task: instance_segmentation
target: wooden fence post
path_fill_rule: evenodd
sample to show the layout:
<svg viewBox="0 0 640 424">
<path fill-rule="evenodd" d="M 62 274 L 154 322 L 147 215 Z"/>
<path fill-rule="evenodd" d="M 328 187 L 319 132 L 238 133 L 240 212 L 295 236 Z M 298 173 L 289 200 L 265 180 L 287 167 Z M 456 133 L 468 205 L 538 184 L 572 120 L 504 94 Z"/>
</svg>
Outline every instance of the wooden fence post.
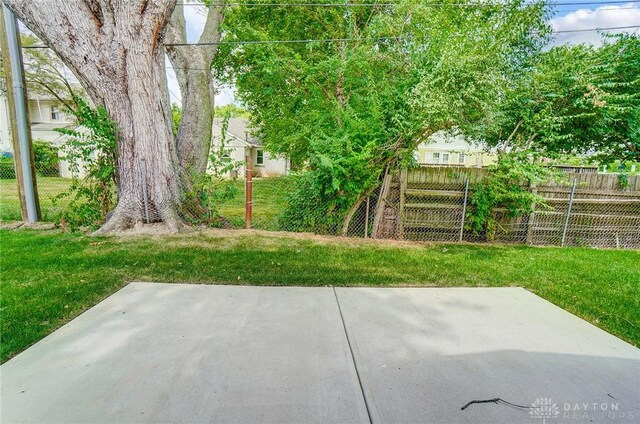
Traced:
<svg viewBox="0 0 640 424">
<path fill-rule="evenodd" d="M 380 234 L 380 227 L 386 205 L 386 198 L 388 194 L 390 183 L 391 185 L 392 174 L 389 170 L 389 167 L 387 166 L 376 204 L 374 212 L 373 224 L 372 233 L 372 238 L 377 239 Z"/>
<path fill-rule="evenodd" d="M 369 195 L 366 200 L 365 220 L 364 233 L 364 237 L 365 239 L 368 238 L 368 233 L 369 217 L 370 197 Z"/>
</svg>

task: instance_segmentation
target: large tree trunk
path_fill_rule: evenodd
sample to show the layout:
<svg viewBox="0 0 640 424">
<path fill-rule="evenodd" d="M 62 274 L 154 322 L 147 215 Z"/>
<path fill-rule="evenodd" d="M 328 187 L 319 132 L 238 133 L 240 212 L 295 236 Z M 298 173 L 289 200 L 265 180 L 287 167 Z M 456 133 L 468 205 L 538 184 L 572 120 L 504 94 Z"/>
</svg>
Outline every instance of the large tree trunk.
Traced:
<svg viewBox="0 0 640 424">
<path fill-rule="evenodd" d="M 183 8 L 177 7 L 174 12 L 167 27 L 167 54 L 175 71 L 181 94 L 182 102 L 182 118 L 179 126 L 176 143 L 180 166 L 187 176 L 194 173 L 202 173 L 206 171 L 211 144 L 215 91 L 215 87 L 210 68 L 217 49 L 216 45 L 193 46 L 177 45 L 187 43 Z M 220 39 L 220 26 L 222 19 L 222 0 L 216 0 L 209 3 L 207 19 L 198 43 L 217 43 Z"/>
<path fill-rule="evenodd" d="M 169 105 L 165 96 L 164 55 L 162 40 L 166 23 L 175 6 L 176 0 L 84 0 L 49 0 L 42 2 L 19 0 L 5 0 L 8 4 L 31 30 L 59 55 L 62 60 L 76 75 L 95 104 L 105 106 L 118 126 L 118 205 L 100 231 L 105 232 L 122 230 L 142 222 L 148 209 L 152 221 L 162 221 L 171 229 L 177 229 L 181 223 L 177 212 L 181 195 L 180 185 L 177 176 L 177 156 L 169 119 Z M 146 164 L 146 179 L 141 171 Z"/>
<path fill-rule="evenodd" d="M 163 221 L 172 229 L 176 229 L 180 221 L 177 212 L 180 200 L 180 191 L 177 175 L 177 157 L 172 132 L 166 120 L 168 104 L 163 95 L 164 71 L 160 65 L 164 63 L 164 55 L 158 50 L 149 55 L 130 51 L 125 60 L 124 84 L 118 86 L 103 96 L 103 103 L 119 126 L 121 140 L 118 144 L 118 167 L 119 173 L 118 204 L 111 218 L 103 228 L 104 232 L 128 227 L 143 221 L 147 210 L 151 221 Z M 143 185 L 146 180 L 146 211 Z"/>
</svg>

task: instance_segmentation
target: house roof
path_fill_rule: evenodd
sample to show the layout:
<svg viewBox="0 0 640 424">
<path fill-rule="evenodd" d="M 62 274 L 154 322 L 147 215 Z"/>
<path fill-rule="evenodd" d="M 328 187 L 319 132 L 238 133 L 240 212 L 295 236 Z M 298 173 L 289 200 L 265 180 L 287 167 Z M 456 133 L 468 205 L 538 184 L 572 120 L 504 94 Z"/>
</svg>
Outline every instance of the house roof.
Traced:
<svg viewBox="0 0 640 424">
<path fill-rule="evenodd" d="M 244 118 L 228 118 L 227 137 L 232 137 L 246 145 L 253 146 L 262 146 L 263 144 L 260 139 L 259 139 L 252 134 L 253 129 L 250 126 L 250 122 Z M 215 118 L 212 124 L 221 131 L 224 122 L 224 118 Z"/>
<path fill-rule="evenodd" d="M 421 143 L 418 147 L 419 150 L 438 150 L 449 151 L 472 152 L 481 152 L 485 150 L 485 147 L 478 141 L 467 139 L 460 135 L 455 135 L 453 136 L 448 134 L 444 131 L 440 131 L 429 137 L 425 142 Z"/>
<path fill-rule="evenodd" d="M 56 131 L 57 128 L 72 128 L 75 126 L 71 123 L 66 122 L 59 122 L 57 123 L 35 123 L 31 124 L 32 137 L 34 138 L 54 144 L 61 144 L 67 140 L 66 136 Z"/>
</svg>

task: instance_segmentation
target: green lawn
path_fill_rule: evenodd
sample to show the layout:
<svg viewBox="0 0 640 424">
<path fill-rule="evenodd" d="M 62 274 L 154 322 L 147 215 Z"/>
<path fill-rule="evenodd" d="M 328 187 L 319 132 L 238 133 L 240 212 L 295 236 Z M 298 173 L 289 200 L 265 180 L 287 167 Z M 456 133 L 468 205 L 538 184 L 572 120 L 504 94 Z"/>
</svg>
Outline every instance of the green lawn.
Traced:
<svg viewBox="0 0 640 424">
<path fill-rule="evenodd" d="M 253 183 L 253 228 L 269 230 L 278 229 L 278 218 L 285 206 L 287 196 L 291 189 L 293 180 L 287 177 L 273 177 L 269 178 L 254 178 Z M 54 203 L 53 198 L 69 189 L 71 179 L 52 177 L 37 177 L 43 221 L 56 221 L 59 217 L 60 212 L 66 203 L 66 199 L 59 200 Z M 20 220 L 21 216 L 16 181 L 15 179 L 0 179 L 0 221 Z M 233 227 L 244 228 L 245 204 L 245 180 L 235 180 L 234 184 L 238 190 L 235 196 L 220 206 L 220 214 L 230 222 Z"/>
<path fill-rule="evenodd" d="M 66 199 L 62 199 L 54 202 L 54 198 L 60 194 L 67 191 L 71 183 L 71 179 L 56 177 L 38 177 L 37 181 L 42 217 L 43 221 L 55 221 L 58 217 L 65 203 Z M 21 220 L 21 214 L 17 188 L 17 184 L 15 179 L 0 179 L 0 220 L 4 221 Z"/>
<path fill-rule="evenodd" d="M 293 180 L 288 177 L 272 177 L 268 178 L 253 178 L 253 214 L 252 227 L 257 229 L 272 230 L 278 229 L 278 218 L 284 209 L 287 197 L 292 188 Z M 234 183 L 237 188 L 236 196 L 224 203 L 220 207 L 220 214 L 231 222 L 234 227 L 240 228 L 244 226 L 245 208 L 245 180 L 236 180 Z"/>
<path fill-rule="evenodd" d="M 578 248 L 539 248 L 520 246 L 446 245 L 425 246 L 275 233 L 213 230 L 173 236 L 128 238 L 103 237 L 99 238 L 53 231 L 0 230 L 1 279 L 0 308 L 1 360 L 5 361 L 131 281 L 186 282 L 260 285 L 335 286 L 382 286 L 405 285 L 428 286 L 522 286 L 567 310 L 640 347 L 640 252 Z"/>
</svg>

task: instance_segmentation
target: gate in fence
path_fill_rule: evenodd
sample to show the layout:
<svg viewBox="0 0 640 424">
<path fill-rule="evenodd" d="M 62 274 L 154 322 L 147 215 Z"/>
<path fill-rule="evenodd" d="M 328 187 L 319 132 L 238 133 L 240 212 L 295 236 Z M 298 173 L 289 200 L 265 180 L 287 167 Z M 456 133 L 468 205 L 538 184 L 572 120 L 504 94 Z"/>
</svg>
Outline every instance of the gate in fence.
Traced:
<svg viewBox="0 0 640 424">
<path fill-rule="evenodd" d="M 495 232 L 493 241 L 504 243 L 515 243 L 535 245 L 581 246 L 640 249 L 640 176 L 628 177 L 626 186 L 622 187 L 616 174 L 600 174 L 568 173 L 565 182 L 559 183 L 551 181 L 530 188 L 543 197 L 550 208 L 533 207 L 533 213 L 508 218 L 507 209 L 495 208 L 493 213 L 499 224 Z M 359 217 L 367 217 L 363 230 L 355 232 L 376 238 L 423 241 L 467 241 L 476 242 L 487 241 L 486 234 L 477 234 L 467 229 L 466 220 L 470 197 L 473 193 L 473 186 L 481 180 L 487 171 L 473 168 L 440 168 L 410 169 L 388 174 L 375 195 L 375 201 L 367 203 Z"/>
</svg>

